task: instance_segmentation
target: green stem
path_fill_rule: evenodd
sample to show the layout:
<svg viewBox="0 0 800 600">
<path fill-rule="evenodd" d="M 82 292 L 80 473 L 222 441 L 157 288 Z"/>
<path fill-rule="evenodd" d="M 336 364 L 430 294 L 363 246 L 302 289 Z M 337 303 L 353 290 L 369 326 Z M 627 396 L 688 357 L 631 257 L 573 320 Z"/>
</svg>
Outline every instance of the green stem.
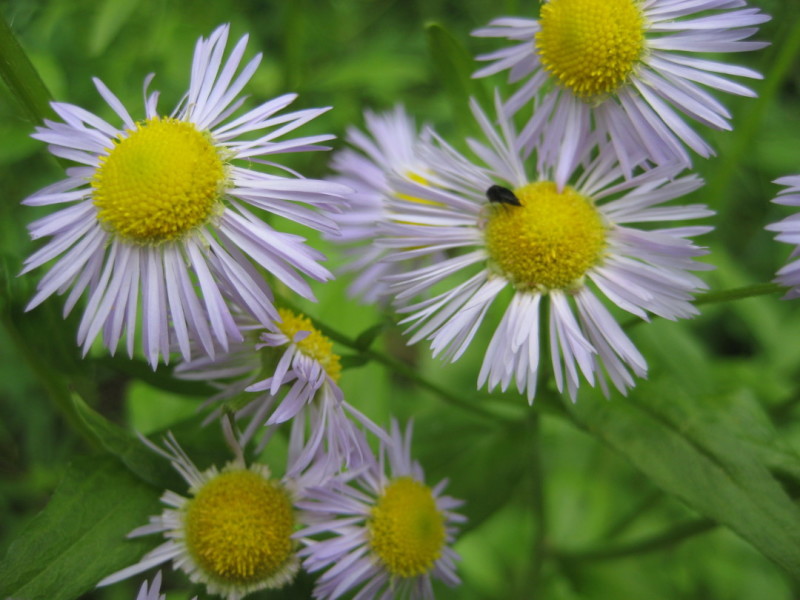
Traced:
<svg viewBox="0 0 800 600">
<path fill-rule="evenodd" d="M 535 596 L 540 584 L 542 568 L 548 556 L 547 538 L 548 530 L 547 511 L 545 489 L 545 480 L 541 455 L 541 418 L 538 411 L 533 411 L 528 421 L 528 433 L 530 452 L 530 473 L 532 489 L 532 509 L 536 531 L 533 542 L 528 591 Z"/>
<path fill-rule="evenodd" d="M 713 291 L 702 294 L 697 297 L 694 302 L 696 305 L 720 303 L 730 301 L 765 295 L 780 293 L 786 291 L 785 287 L 775 283 L 761 283 L 739 288 L 734 288 L 729 290 Z"/>
<path fill-rule="evenodd" d="M 281 297 L 280 303 L 295 312 L 304 314 L 321 333 L 334 341 L 355 351 L 363 357 L 381 364 L 415 383 L 420 387 L 433 393 L 445 402 L 482 418 L 489 419 L 497 423 L 507 423 L 516 422 L 516 419 L 506 415 L 490 411 L 472 402 L 466 401 L 438 384 L 420 375 L 416 367 L 409 365 L 372 348 L 366 347 L 350 337 L 323 323 L 306 313 L 295 308 L 291 302 Z"/>
<path fill-rule="evenodd" d="M 364 356 L 387 367 L 393 371 L 413 381 L 419 386 L 437 395 L 445 402 L 481 417 L 490 419 L 494 421 L 514 421 L 511 418 L 488 410 L 455 395 L 443 387 L 419 375 L 416 368 L 375 350 L 359 350 Z M 348 347 L 358 349 L 354 343 Z M 344 343 L 339 338 L 340 343 Z"/>
<path fill-rule="evenodd" d="M 573 563 L 578 562 L 587 562 L 609 560 L 639 555 L 643 553 L 657 551 L 669 548 L 694 536 L 708 531 L 716 527 L 717 523 L 709 519 L 699 519 L 683 523 L 665 532 L 661 533 L 632 542 L 615 546 L 575 551 L 562 551 L 554 552 L 555 556 L 560 560 Z"/>
<path fill-rule="evenodd" d="M 714 304 L 760 296 L 768 295 L 785 292 L 787 288 L 775 283 L 760 283 L 738 288 L 734 288 L 727 290 L 713 291 L 698 295 L 694 301 L 694 305 L 710 304 Z M 634 317 L 621 323 L 622 328 L 627 329 L 644 322 L 639 317 Z"/>
<path fill-rule="evenodd" d="M 618 537 L 637 521 L 640 517 L 646 514 L 664 498 L 664 493 L 659 490 L 653 490 L 639 501 L 631 510 L 623 515 L 611 524 L 606 531 L 603 539 L 612 539 Z"/>
<path fill-rule="evenodd" d="M 44 119 L 54 114 L 49 104 L 52 97 L 33 65 L 17 40 L 6 20 L 0 17 L 0 75 L 13 95 L 18 101 L 28 120 L 36 124 L 42 123 Z"/>
</svg>

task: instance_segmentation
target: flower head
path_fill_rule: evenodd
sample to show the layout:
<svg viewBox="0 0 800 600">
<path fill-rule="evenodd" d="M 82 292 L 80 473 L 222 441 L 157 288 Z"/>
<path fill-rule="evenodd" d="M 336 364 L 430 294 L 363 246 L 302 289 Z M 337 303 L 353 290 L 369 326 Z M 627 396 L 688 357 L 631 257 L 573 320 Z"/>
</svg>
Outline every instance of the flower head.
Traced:
<svg viewBox="0 0 800 600">
<path fill-rule="evenodd" d="M 326 448 L 331 467 L 335 472 L 347 463 L 354 444 L 355 429 L 350 417 L 380 436 L 383 431 L 365 416 L 345 401 L 338 383 L 341 373 L 340 356 L 333 351 L 333 342 L 313 325 L 309 317 L 284 308 L 278 308 L 279 318 L 263 325 L 240 313 L 236 318 L 246 335 L 244 341 L 232 345 L 229 352 L 212 359 L 207 357 L 179 364 L 174 372 L 182 379 L 210 381 L 221 391 L 209 402 L 218 403 L 233 400 L 236 419 L 249 421 L 240 439 L 243 446 L 265 425 L 270 428 L 292 420 L 290 475 L 296 475 L 319 458 L 320 449 Z M 271 428 L 262 439 L 261 445 L 266 444 L 272 432 Z"/>
<path fill-rule="evenodd" d="M 713 214 L 702 205 L 662 206 L 667 202 L 699 187 L 702 182 L 694 176 L 678 177 L 679 166 L 657 167 L 627 180 L 607 143 L 595 152 L 589 136 L 582 143 L 581 169 L 563 174 L 568 184 L 558 185 L 559 149 L 541 145 L 533 157 L 522 147 L 507 114 L 497 98 L 499 133 L 475 103 L 472 109 L 491 145 L 487 146 L 470 139 L 470 146 L 483 164 L 474 164 L 438 139 L 421 150 L 430 167 L 429 184 L 399 177 L 394 183 L 401 192 L 437 202 L 438 206 L 405 204 L 387 228 L 382 243 L 399 251 L 388 257 L 401 262 L 445 249 L 454 251 L 450 258 L 428 267 L 411 269 L 388 278 L 413 334 L 411 343 L 430 338 L 433 351 L 455 361 L 467 348 L 493 302 L 509 289 L 511 297 L 486 353 L 478 382 L 505 390 L 513 378 L 531 402 L 535 394 L 541 353 L 540 332 L 547 331 L 555 379 L 560 392 L 565 379 L 570 396 L 575 397 L 580 373 L 593 385 L 596 377 L 606 392 L 605 373 L 623 394 L 634 382 L 628 369 L 643 377 L 647 363 L 597 296 L 603 296 L 622 309 L 647 320 L 649 312 L 670 319 L 696 314 L 691 295 L 706 285 L 688 271 L 709 268 L 692 260 L 706 253 L 687 238 L 710 231 L 711 227 L 632 228 L 630 224 L 693 219 Z M 433 297 L 408 305 L 415 296 L 436 287 Z M 536 164 L 535 173 L 526 173 L 526 165 Z"/>
<path fill-rule="evenodd" d="M 553 126 L 544 131 L 545 143 L 564 145 L 568 171 L 576 166 L 580 149 L 574 144 L 574 132 L 593 124 L 602 135 L 610 136 L 624 172 L 630 175 L 632 166 L 629 156 L 642 146 L 655 164 L 677 161 L 691 163 L 686 147 L 706 158 L 714 153 L 711 147 L 684 121 L 685 117 L 716 129 L 730 129 L 730 113 L 702 87 L 745 96 L 754 96 L 751 90 L 725 77 L 729 75 L 760 79 L 761 75 L 753 70 L 701 58 L 692 53 L 749 51 L 765 47 L 765 43 L 747 40 L 768 17 L 741 1 L 719 0 L 548 0 L 542 4 L 539 20 L 503 17 L 472 33 L 478 37 L 503 37 L 516 44 L 476 58 L 492 63 L 474 73 L 477 78 L 508 69 L 511 83 L 528 78 L 509 101 L 507 108 L 514 113 L 536 97 L 534 119 L 553 122 Z"/>
<path fill-rule="evenodd" d="M 382 440 L 379 460 L 370 451 L 361 437 L 363 464 L 347 475 L 332 479 L 325 485 L 307 488 L 306 499 L 298 503 L 307 527 L 298 533 L 305 547 L 300 553 L 304 557 L 303 565 L 309 572 L 326 571 L 318 577 L 314 598 L 334 599 L 360 587 L 354 598 L 361 600 L 372 598 L 433 598 L 432 576 L 452 586 L 460 583 L 454 569 L 458 555 L 451 548 L 456 532 L 456 524 L 465 519 L 454 511 L 462 502 L 441 494 L 447 482 L 441 482 L 432 488 L 426 485 L 421 467 L 410 456 L 411 426 L 402 435 L 397 423 L 393 421 L 390 441 Z M 335 534 L 318 540 L 312 537 L 324 532 Z M 385 462 L 388 456 L 388 474 Z"/>
<path fill-rule="evenodd" d="M 793 259 L 800 255 L 800 220 L 797 215 L 792 215 L 778 222 L 769 225 L 765 228 L 777 233 L 775 240 L 794 245 L 794 249 L 791 255 Z M 775 281 L 780 284 L 791 288 L 783 298 L 792 299 L 800 297 L 800 260 L 794 260 L 778 271 Z M 800 175 L 782 177 L 774 182 L 786 188 L 781 190 L 773 201 L 778 204 L 796 207 L 800 206 Z"/>
<path fill-rule="evenodd" d="M 302 274 L 321 281 L 332 277 L 318 262 L 323 256 L 306 246 L 301 237 L 275 230 L 257 215 L 262 210 L 327 232 L 336 229 L 332 220 L 297 203 L 336 211 L 346 188 L 334 183 L 288 176 L 266 158 L 274 154 L 320 149 L 316 144 L 332 137 L 325 135 L 278 140 L 327 109 L 315 109 L 279 114 L 296 98 L 294 94 L 283 95 L 233 118 L 246 98 L 238 96 L 259 65 L 261 54 L 239 69 L 247 42 L 245 35 L 223 62 L 229 26 L 221 26 L 208 38 L 197 41 L 188 93 L 172 113 L 164 116 L 157 111 L 158 92 L 147 94 L 148 78 L 145 82 L 144 119 L 135 121 L 115 95 L 97 78 L 93 82 L 121 121 L 117 127 L 77 106 L 54 102 L 53 109 L 64 122 L 47 121 L 32 136 L 49 144 L 50 152 L 80 165 L 67 170 L 67 178 L 26 198 L 25 205 L 68 205 L 30 225 L 31 237 L 52 239 L 25 261 L 23 274 L 55 260 L 28 306 L 30 310 L 54 293 L 69 293 L 64 309 L 67 314 L 85 292 L 89 298 L 76 336 L 85 353 L 100 332 L 105 346 L 114 352 L 123 336 L 127 336 L 127 351 L 132 355 L 137 321 L 141 312 L 142 347 L 148 360 L 155 368 L 161 354 L 166 361 L 173 341 L 187 360 L 194 338 L 208 356 L 242 338 L 227 304 L 231 298 L 264 321 L 277 317 L 269 288 L 255 266 L 264 268 L 294 291 L 308 298 L 314 297 Z M 272 167 L 277 174 L 252 170 L 253 161 Z"/>
<path fill-rule="evenodd" d="M 416 198 L 398 196 L 389 183 L 388 176 L 396 172 L 424 180 L 426 169 L 416 150 L 420 137 L 413 119 L 399 104 L 394 110 L 379 114 L 369 111 L 365 112 L 366 132 L 350 127 L 347 138 L 352 147 L 338 151 L 332 156 L 331 166 L 338 173 L 332 180 L 346 185 L 355 191 L 349 198 L 350 209 L 329 216 L 339 225 L 340 235 L 330 236 L 331 241 L 354 246 L 348 249 L 355 258 L 347 265 L 346 270 L 359 272 L 349 289 L 353 295 L 360 296 L 367 302 L 374 302 L 386 297 L 389 291 L 381 279 L 392 272 L 392 264 L 381 260 L 387 250 L 374 244 L 380 224 L 388 219 L 388 201 L 393 198 L 415 202 Z"/>
<path fill-rule="evenodd" d="M 213 467 L 201 472 L 170 435 L 166 442 L 167 451 L 151 446 L 170 461 L 189 486 L 189 498 L 167 490 L 162 497 L 162 502 L 168 506 L 161 514 L 150 518 L 150 523 L 131 532 L 129 537 L 161 533 L 167 540 L 134 565 L 103 579 L 98 585 L 105 586 L 127 578 L 169 561 L 186 573 L 192 582 L 205 584 L 209 593 L 219 595 L 229 600 L 238 600 L 248 594 L 261 589 L 282 587 L 293 579 L 299 567 L 293 535 L 296 522 L 294 504 L 298 486 L 293 481 L 272 479 L 267 465 L 245 465 L 241 458 L 232 461 L 221 470 Z"/>
</svg>

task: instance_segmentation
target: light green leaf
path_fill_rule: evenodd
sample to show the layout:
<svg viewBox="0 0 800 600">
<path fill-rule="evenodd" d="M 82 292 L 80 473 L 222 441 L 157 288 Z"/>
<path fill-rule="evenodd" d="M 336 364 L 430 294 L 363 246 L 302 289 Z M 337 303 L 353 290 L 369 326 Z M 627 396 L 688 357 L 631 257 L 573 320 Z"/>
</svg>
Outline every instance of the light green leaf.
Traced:
<svg viewBox="0 0 800 600">
<path fill-rule="evenodd" d="M 130 19 L 140 0 L 106 0 L 100 9 L 95 12 L 95 18 L 89 40 L 89 51 L 92 56 L 97 56 L 103 53 L 117 36 L 122 28 Z"/>
<path fill-rule="evenodd" d="M 755 449 L 752 441 L 745 443 L 736 433 L 745 431 L 749 424 L 745 422 L 732 429 L 729 420 L 717 417 L 721 411 L 737 410 L 742 417 L 748 413 L 736 408 L 730 398 L 710 399 L 686 394 L 670 381 L 662 384 L 646 383 L 637 387 L 629 399 L 616 397 L 607 402 L 586 398 L 574 404 L 568 403 L 568 409 L 587 430 L 623 454 L 658 486 L 681 499 L 700 513 L 730 528 L 795 577 L 800 576 L 800 511 L 770 471 L 763 452 Z"/>
<path fill-rule="evenodd" d="M 18 600 L 72 600 L 91 590 L 103 577 L 137 562 L 145 552 L 153 547 L 153 540 L 125 540 L 126 534 L 136 527 L 147 523 L 148 516 L 159 512 L 158 491 L 132 476 L 112 457 L 85 457 L 74 462 L 45 509 L 28 524 L 10 546 L 7 556 L 0 566 L 0 597 Z"/>
<path fill-rule="evenodd" d="M 471 77 L 472 72 L 476 69 L 471 55 L 461 43 L 447 30 L 439 23 L 430 23 L 425 26 L 428 42 L 428 46 L 437 75 L 450 98 L 454 118 L 459 122 L 465 131 L 471 131 L 474 127 L 474 120 L 469 109 L 469 98 L 475 97 L 482 106 L 487 107 L 490 103 L 489 96 L 482 82 Z"/>
</svg>

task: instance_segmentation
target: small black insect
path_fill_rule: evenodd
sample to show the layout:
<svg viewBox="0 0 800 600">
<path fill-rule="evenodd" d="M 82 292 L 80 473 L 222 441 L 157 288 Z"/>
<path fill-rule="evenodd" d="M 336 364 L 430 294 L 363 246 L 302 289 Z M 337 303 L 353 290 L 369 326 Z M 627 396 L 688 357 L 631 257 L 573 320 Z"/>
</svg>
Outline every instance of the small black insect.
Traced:
<svg viewBox="0 0 800 600">
<path fill-rule="evenodd" d="M 486 194 L 487 197 L 490 202 L 506 204 L 516 206 L 521 206 L 520 201 L 510 189 L 497 185 L 493 185 L 487 189 Z"/>
</svg>

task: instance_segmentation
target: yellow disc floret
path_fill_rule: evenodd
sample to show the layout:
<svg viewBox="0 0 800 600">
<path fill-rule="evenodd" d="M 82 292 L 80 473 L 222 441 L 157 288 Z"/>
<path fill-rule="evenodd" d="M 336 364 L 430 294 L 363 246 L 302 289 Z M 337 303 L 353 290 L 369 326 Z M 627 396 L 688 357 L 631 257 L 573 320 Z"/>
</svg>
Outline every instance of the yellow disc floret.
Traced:
<svg viewBox="0 0 800 600">
<path fill-rule="evenodd" d="M 551 0 L 542 6 L 539 21 L 541 29 L 536 36 L 535 44 L 542 64 L 562 85 L 572 91 L 576 96 L 589 100 L 614 92 L 625 82 L 642 56 L 645 48 L 645 23 L 640 0 Z"/>
<path fill-rule="evenodd" d="M 97 218 L 110 231 L 133 242 L 143 244 L 156 244 L 177 239 L 207 221 L 219 207 L 226 176 L 225 164 L 208 134 L 201 132 L 191 123 L 171 118 L 154 117 L 141 122 L 118 139 L 105 157 L 101 157 L 100 164 L 91 180 L 93 201 L 98 210 Z"/>
<path fill-rule="evenodd" d="M 436 560 L 440 558 L 446 539 L 444 516 L 437 508 L 431 489 L 410 477 L 399 477 L 390 482 L 384 489 L 382 495 L 372 510 L 368 525 L 370 546 L 388 571 L 395 576 L 404 577 L 414 577 L 430 572 Z"/>
<path fill-rule="evenodd" d="M 587 270 L 599 262 L 606 244 L 606 224 L 591 200 L 567 186 L 560 193 L 554 183 L 547 181 L 528 184 L 514 191 L 522 206 L 493 203 L 488 205 L 489 213 L 484 232 L 490 267 L 511 281 L 518 289 L 527 290 L 571 289 L 580 283 Z"/>
<path fill-rule="evenodd" d="M 223 472 L 207 482 L 187 504 L 185 516 L 185 539 L 188 552 L 203 572 L 212 579 L 231 585 L 258 584 L 278 575 L 291 563 L 294 545 L 291 537 L 295 523 L 291 500 L 281 484 L 254 471 L 244 469 Z"/>
<path fill-rule="evenodd" d="M 318 362 L 335 382 L 339 380 L 341 373 L 340 357 L 332 351 L 333 346 L 330 340 L 316 329 L 308 318 L 302 315 L 298 315 L 287 309 L 279 308 L 278 311 L 282 321 L 276 323 L 282 333 L 291 339 L 299 332 L 310 332 L 307 336 L 296 344 L 302 353 Z"/>
</svg>

